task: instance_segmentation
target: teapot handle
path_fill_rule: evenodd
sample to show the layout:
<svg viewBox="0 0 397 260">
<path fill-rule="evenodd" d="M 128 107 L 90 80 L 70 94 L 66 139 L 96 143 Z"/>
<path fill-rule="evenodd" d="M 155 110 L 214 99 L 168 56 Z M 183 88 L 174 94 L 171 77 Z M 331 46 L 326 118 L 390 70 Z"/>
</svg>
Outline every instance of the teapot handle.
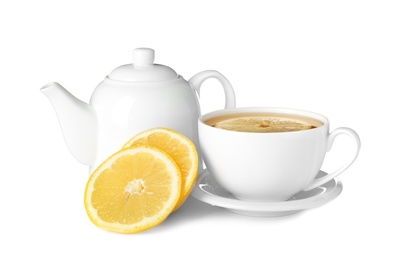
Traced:
<svg viewBox="0 0 397 260">
<path fill-rule="evenodd" d="M 202 83 L 206 80 L 210 78 L 214 78 L 218 80 L 221 84 L 224 90 L 225 96 L 225 108 L 235 108 L 236 104 L 235 94 L 233 89 L 229 81 L 220 73 L 214 70 L 208 70 L 198 73 L 191 78 L 189 80 L 190 85 L 195 89 L 199 96 L 200 94 L 200 90 Z"/>
</svg>

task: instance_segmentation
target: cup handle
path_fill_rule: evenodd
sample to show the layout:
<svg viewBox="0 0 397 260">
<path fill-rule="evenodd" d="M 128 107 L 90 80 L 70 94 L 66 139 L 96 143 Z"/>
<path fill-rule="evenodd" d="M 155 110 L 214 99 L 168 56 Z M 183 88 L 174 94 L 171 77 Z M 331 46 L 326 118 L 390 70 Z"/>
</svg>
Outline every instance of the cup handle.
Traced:
<svg viewBox="0 0 397 260">
<path fill-rule="evenodd" d="M 360 139 L 357 133 L 353 130 L 349 128 L 343 127 L 336 129 L 330 133 L 328 137 L 327 147 L 327 151 L 328 153 L 331 149 L 333 144 L 333 142 L 336 137 L 337 136 L 341 134 L 345 134 L 349 136 L 355 141 L 356 145 L 356 149 L 353 157 L 341 167 L 337 170 L 323 177 L 316 179 L 305 188 L 304 191 L 310 190 L 320 186 L 329 181 L 333 179 L 350 167 L 352 163 L 356 160 L 357 156 L 358 156 L 361 145 Z"/>
<path fill-rule="evenodd" d="M 206 80 L 210 78 L 214 78 L 216 79 L 221 83 L 224 90 L 225 96 L 225 108 L 235 108 L 236 104 L 235 94 L 233 89 L 229 81 L 220 73 L 216 71 L 212 70 L 208 70 L 198 73 L 191 78 L 189 80 L 190 85 L 195 89 L 199 96 L 200 96 L 200 90 L 202 83 Z"/>
</svg>

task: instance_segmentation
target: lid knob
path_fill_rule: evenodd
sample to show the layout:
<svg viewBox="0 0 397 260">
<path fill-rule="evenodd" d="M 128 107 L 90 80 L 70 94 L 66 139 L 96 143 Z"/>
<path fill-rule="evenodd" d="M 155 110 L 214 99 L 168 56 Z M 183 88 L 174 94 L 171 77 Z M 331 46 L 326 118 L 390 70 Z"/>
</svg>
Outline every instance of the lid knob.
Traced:
<svg viewBox="0 0 397 260">
<path fill-rule="evenodd" d="M 172 69 L 166 66 L 159 64 L 154 64 L 155 52 L 153 49 L 147 48 L 138 48 L 133 50 L 133 58 L 134 62 L 131 64 L 126 64 L 118 67 L 113 70 L 108 76 L 109 79 L 114 80 L 130 82 L 152 82 L 170 80 L 178 78 L 177 73 Z"/>
<path fill-rule="evenodd" d="M 133 52 L 133 56 L 134 64 L 137 66 L 145 66 L 152 65 L 154 61 L 154 50 L 149 48 L 135 48 Z"/>
</svg>

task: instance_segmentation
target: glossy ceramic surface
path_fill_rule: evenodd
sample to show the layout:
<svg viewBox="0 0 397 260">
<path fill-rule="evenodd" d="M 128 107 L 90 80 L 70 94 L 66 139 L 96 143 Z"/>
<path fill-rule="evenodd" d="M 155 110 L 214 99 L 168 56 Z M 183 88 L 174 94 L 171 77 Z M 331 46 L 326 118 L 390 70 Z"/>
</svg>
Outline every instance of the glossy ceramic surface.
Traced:
<svg viewBox="0 0 397 260">
<path fill-rule="evenodd" d="M 91 172 L 103 161 L 109 156 L 120 149 L 128 140 L 141 131 L 156 127 L 167 127 L 180 132 L 190 139 L 199 147 L 197 119 L 200 115 L 199 95 L 202 82 L 210 78 L 215 78 L 221 83 L 225 93 L 225 108 L 235 108 L 235 97 L 233 89 L 230 83 L 223 75 L 216 71 L 210 70 L 199 72 L 187 81 L 172 69 L 166 66 L 154 63 L 154 50 L 147 48 L 139 48 L 134 50 L 134 63 L 120 66 L 115 69 L 95 88 L 89 103 L 81 101 L 72 95 L 58 83 L 51 82 L 40 89 L 50 100 L 57 114 L 66 143 L 70 151 L 77 160 L 89 166 Z"/>
<path fill-rule="evenodd" d="M 347 169 L 356 159 L 360 149 L 360 139 L 354 130 L 344 127 L 338 128 L 330 132 L 328 119 L 324 116 L 308 111 L 285 108 L 257 107 L 218 110 L 199 117 L 199 132 L 200 146 L 206 167 L 222 187 L 239 199 L 265 201 L 273 202 L 278 201 L 283 201 L 300 191 L 313 189 L 331 180 Z M 312 129 L 301 131 L 268 133 L 240 132 L 216 128 L 206 124 L 206 120 L 214 117 L 249 113 L 279 114 L 288 116 L 310 118 L 323 123 L 322 125 Z M 346 163 L 341 166 L 335 166 L 338 170 L 334 171 L 319 179 L 314 180 L 321 167 L 327 152 L 331 150 L 334 139 L 341 134 L 348 135 L 353 141 L 354 153 L 345 159 Z"/>
<path fill-rule="evenodd" d="M 196 184 L 191 194 L 194 198 L 211 205 L 221 207 L 238 214 L 250 216 L 265 217 L 273 217 L 290 215 L 302 211 L 322 206 L 336 198 L 341 194 L 343 187 L 341 182 L 334 179 L 316 188 L 309 191 L 301 191 L 288 200 L 279 202 L 266 202 L 239 200 L 219 185 L 207 169 L 206 169 L 201 172 Z M 317 178 L 323 177 L 329 175 L 326 173 L 321 171 L 317 174 Z"/>
</svg>

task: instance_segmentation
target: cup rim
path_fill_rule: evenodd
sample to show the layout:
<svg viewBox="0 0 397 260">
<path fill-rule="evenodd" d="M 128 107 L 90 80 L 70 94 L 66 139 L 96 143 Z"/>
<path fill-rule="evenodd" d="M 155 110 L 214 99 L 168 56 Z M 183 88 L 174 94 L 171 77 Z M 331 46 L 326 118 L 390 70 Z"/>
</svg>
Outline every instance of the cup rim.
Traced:
<svg viewBox="0 0 397 260">
<path fill-rule="evenodd" d="M 294 134 L 314 131 L 323 129 L 324 127 L 329 128 L 329 121 L 327 117 L 318 113 L 306 110 L 292 108 L 280 107 L 238 107 L 236 108 L 228 108 L 212 111 L 202 115 L 198 119 L 199 123 L 203 125 L 203 126 L 207 126 L 217 130 L 245 134 L 262 134 L 264 133 L 250 132 L 241 132 L 222 129 L 212 127 L 204 123 L 205 120 L 218 116 L 232 114 L 238 113 L 237 114 L 249 113 L 266 112 L 282 114 L 290 114 L 308 117 L 321 121 L 323 124 L 321 126 L 303 131 L 281 132 L 277 132 L 265 133 L 268 134 Z"/>
</svg>

